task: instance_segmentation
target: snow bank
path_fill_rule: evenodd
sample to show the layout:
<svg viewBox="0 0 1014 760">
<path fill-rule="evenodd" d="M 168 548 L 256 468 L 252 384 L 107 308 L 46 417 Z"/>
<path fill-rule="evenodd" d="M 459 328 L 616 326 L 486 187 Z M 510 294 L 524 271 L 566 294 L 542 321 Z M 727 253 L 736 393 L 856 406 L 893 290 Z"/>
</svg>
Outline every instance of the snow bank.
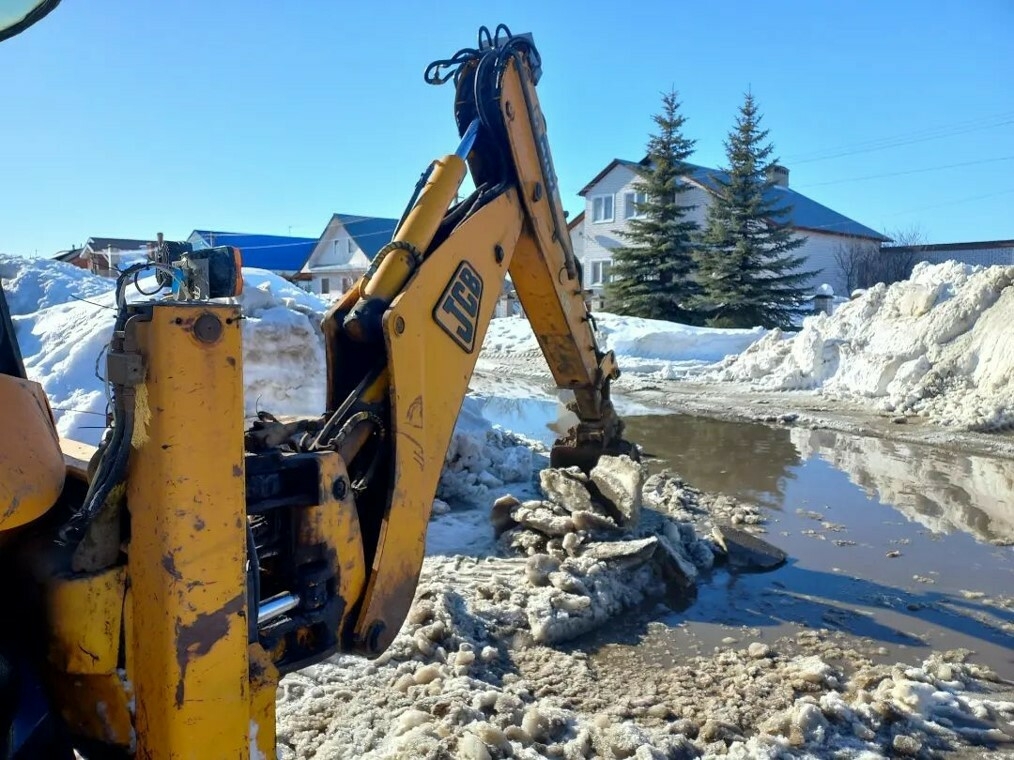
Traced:
<svg viewBox="0 0 1014 760">
<path fill-rule="evenodd" d="M 800 332 L 789 338 L 775 330 L 744 351 L 703 375 L 702 379 L 749 383 L 758 388 L 772 390 L 817 390 L 829 397 L 875 400 L 882 410 L 926 415 L 938 423 L 969 430 L 999 430 L 1014 424 L 1014 342 L 1009 339 L 1009 328 L 1014 319 L 1014 267 L 976 267 L 951 261 L 936 265 L 918 263 L 910 279 L 890 286 L 877 285 L 833 313 L 807 318 Z"/>
<path fill-rule="evenodd" d="M 0 276 L 10 311 L 14 315 L 26 315 L 56 305 L 72 302 L 77 298 L 93 298 L 110 292 L 114 285 L 114 280 L 96 276 L 88 271 L 61 261 L 31 258 L 0 254 Z"/>
<path fill-rule="evenodd" d="M 605 350 L 614 350 L 623 371 L 638 374 L 655 374 L 663 378 L 679 377 L 695 367 L 719 361 L 729 355 L 741 352 L 767 332 L 763 328 L 741 329 L 725 329 L 694 327 L 665 321 L 622 316 L 597 311 L 594 315 L 600 346 Z M 482 350 L 488 356 L 532 355 L 541 353 L 527 317 L 506 317 L 492 320 Z"/>
<path fill-rule="evenodd" d="M 320 323 L 327 306 L 323 301 L 267 270 L 243 268 L 244 290 L 238 300 L 243 310 L 243 354 L 246 414 L 251 415 L 262 409 L 277 415 L 300 415 L 313 416 L 323 413 L 326 401 L 326 356 Z"/>
<path fill-rule="evenodd" d="M 92 443 L 99 441 L 105 422 L 104 351 L 108 343 L 115 318 L 113 281 L 61 262 L 0 255 L 0 272 L 29 376 L 41 383 L 51 401 L 61 435 Z M 279 415 L 320 413 L 324 407 L 325 359 L 319 321 L 326 304 L 266 270 L 244 269 L 244 292 L 238 300 L 243 309 L 244 374 L 246 414 L 262 409 Z M 152 277 L 141 281 L 146 290 L 154 285 Z M 143 298 L 135 291 L 128 296 L 132 302 Z"/>
</svg>

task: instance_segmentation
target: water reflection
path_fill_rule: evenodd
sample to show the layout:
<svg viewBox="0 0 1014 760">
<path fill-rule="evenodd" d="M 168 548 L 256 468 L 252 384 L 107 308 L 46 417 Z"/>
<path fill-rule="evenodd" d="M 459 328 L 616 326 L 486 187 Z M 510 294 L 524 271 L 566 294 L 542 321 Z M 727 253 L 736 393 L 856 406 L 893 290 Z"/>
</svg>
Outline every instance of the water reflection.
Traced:
<svg viewBox="0 0 1014 760">
<path fill-rule="evenodd" d="M 779 509 L 783 506 L 787 484 L 798 476 L 796 470 L 803 462 L 788 429 L 758 424 L 748 424 L 681 415 L 625 418 L 628 438 L 642 446 L 646 455 L 650 456 L 648 467 L 653 471 L 669 467 L 699 489 L 724 493 L 740 499 Z"/>
<path fill-rule="evenodd" d="M 700 490 L 722 493 L 771 508 L 796 507 L 805 499 L 852 504 L 857 497 L 892 507 L 909 519 L 936 533 L 965 532 L 982 541 L 1014 541 L 1014 461 L 973 455 L 941 448 L 834 432 L 726 421 L 684 415 L 664 414 L 617 399 L 613 399 L 626 424 L 628 438 L 643 447 L 652 472 L 668 466 Z M 470 394 L 481 402 L 482 414 L 496 424 L 549 445 L 576 420 L 563 403 L 564 396 L 550 382 L 542 383 L 505 377 L 476 377 Z M 852 496 L 841 490 L 845 478 L 859 489 Z"/>
<path fill-rule="evenodd" d="M 875 438 L 853 436 L 822 430 L 791 429 L 792 442 L 804 458 L 818 457 L 848 475 L 849 479 L 869 496 L 891 505 L 908 518 L 936 533 L 966 532 L 981 540 L 1014 540 L 1014 461 L 966 454 L 950 450 Z"/>
<path fill-rule="evenodd" d="M 1014 541 L 1014 462 L 939 448 L 821 430 L 776 427 L 754 423 L 732 422 L 679 415 L 659 417 L 627 417 L 628 436 L 650 453 L 649 467 L 656 470 L 668 465 L 697 488 L 720 492 L 775 508 L 783 507 L 792 484 L 800 486 L 797 494 L 825 492 L 830 483 L 826 468 L 811 466 L 820 460 L 845 475 L 867 498 L 889 506 L 935 533 L 965 532 L 982 541 Z"/>
</svg>

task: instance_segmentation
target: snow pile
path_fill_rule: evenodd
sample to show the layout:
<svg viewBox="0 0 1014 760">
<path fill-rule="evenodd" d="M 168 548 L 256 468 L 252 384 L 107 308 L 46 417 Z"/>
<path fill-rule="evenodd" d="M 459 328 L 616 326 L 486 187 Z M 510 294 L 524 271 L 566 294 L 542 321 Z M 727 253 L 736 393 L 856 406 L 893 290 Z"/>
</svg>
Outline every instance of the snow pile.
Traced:
<svg viewBox="0 0 1014 760">
<path fill-rule="evenodd" d="M 1014 424 L 1014 341 L 1009 340 L 1009 327 L 1014 318 L 1014 267 L 976 267 L 951 261 L 936 265 L 918 263 L 910 279 L 887 287 L 880 283 L 833 313 L 807 318 L 801 331 L 789 339 L 775 330 L 736 357 L 731 357 L 704 375 L 704 379 L 752 383 L 754 387 L 772 390 L 818 390 L 828 397 L 875 399 L 883 410 L 926 415 L 938 423 L 970 430 L 998 430 Z"/>
<path fill-rule="evenodd" d="M 531 443 L 516 435 L 493 427 L 481 414 L 481 404 L 476 398 L 466 397 L 463 402 L 445 458 L 445 466 L 439 482 L 437 494 L 440 499 L 474 504 L 487 499 L 492 490 L 502 488 L 505 484 L 531 481 L 535 457 Z"/>
<path fill-rule="evenodd" d="M 85 270 L 61 261 L 31 258 L 0 254 L 0 277 L 11 315 L 24 315 L 53 306 L 71 302 L 78 298 L 90 299 L 110 292 L 115 285 L 112 279 L 99 277 Z"/>
<path fill-rule="evenodd" d="M 501 546 L 511 554 L 527 555 L 525 574 L 528 598 L 523 606 L 528 630 L 535 642 L 546 643 L 565 641 L 587 632 L 648 597 L 663 594 L 668 586 L 676 592 L 690 590 L 700 572 L 712 568 L 716 550 L 708 543 L 698 539 L 692 525 L 674 522 L 657 513 L 642 513 L 644 468 L 627 457 L 604 456 L 588 477 L 576 467 L 563 469 L 547 468 L 539 472 L 542 498 L 523 501 L 509 495 L 494 502 L 491 518 Z"/>
<path fill-rule="evenodd" d="M 764 328 L 742 329 L 725 329 L 694 327 L 665 321 L 621 316 L 609 313 L 596 312 L 593 316 L 600 348 L 614 351 L 623 371 L 641 375 L 653 375 L 666 379 L 682 376 L 694 368 L 719 361 L 729 355 L 741 352 L 765 334 Z M 529 321 L 524 317 L 506 317 L 491 321 L 482 349 L 487 358 L 513 356 L 542 356 Z"/>
<path fill-rule="evenodd" d="M 323 413 L 326 401 L 326 356 L 320 323 L 327 305 L 319 299 L 267 270 L 243 268 L 244 288 L 238 301 L 243 311 L 243 359 L 245 394 L 245 413 L 251 415 L 262 409 L 277 415 L 300 415 L 315 416 Z"/>
<path fill-rule="evenodd" d="M 29 377 L 41 383 L 50 400 L 61 435 L 90 443 L 98 442 L 105 424 L 104 351 L 109 342 L 115 318 L 113 281 L 62 262 L 0 255 L 0 272 Z M 244 292 L 238 300 L 243 309 L 245 405 L 248 415 L 262 409 L 277 414 L 319 414 L 324 407 L 325 357 L 319 323 L 325 304 L 282 278 L 264 270 L 244 269 Z M 153 277 L 141 280 L 142 286 L 150 290 L 154 284 Z M 131 302 L 144 298 L 134 291 L 127 293 Z"/>
</svg>

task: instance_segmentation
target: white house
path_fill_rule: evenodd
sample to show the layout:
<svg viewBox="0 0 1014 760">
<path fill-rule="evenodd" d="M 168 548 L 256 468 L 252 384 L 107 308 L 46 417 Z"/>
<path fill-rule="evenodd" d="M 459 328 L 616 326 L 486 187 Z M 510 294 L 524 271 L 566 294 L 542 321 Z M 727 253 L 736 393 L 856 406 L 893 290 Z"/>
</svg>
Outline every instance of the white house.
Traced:
<svg viewBox="0 0 1014 760">
<path fill-rule="evenodd" d="M 398 223 L 397 219 L 370 217 L 336 213 L 331 218 L 302 268 L 298 279 L 304 282 L 308 290 L 326 297 L 337 297 L 349 289 L 366 271 L 376 255 L 392 238 Z"/>
<path fill-rule="evenodd" d="M 575 254 L 582 263 L 585 287 L 597 298 L 608 279 L 612 260 L 612 250 L 628 243 L 618 233 L 627 229 L 629 219 L 636 215 L 635 204 L 645 200 L 634 191 L 639 169 L 647 166 L 647 159 L 638 162 L 614 159 L 578 193 L 585 198 L 585 209 L 568 225 Z M 877 245 L 890 240 L 886 236 L 816 202 L 789 187 L 789 170 L 775 165 L 771 170 L 775 185 L 770 192 L 780 194 L 776 207 L 792 205 L 790 221 L 797 234 L 805 238 L 805 243 L 792 253 L 806 256 L 805 269 L 819 272 L 811 284 L 814 289 L 827 282 L 839 293 L 846 291 L 844 281 L 835 260 L 835 253 L 840 245 L 852 239 L 868 240 Z M 680 200 L 680 204 L 696 206 L 688 216 L 704 227 L 707 206 L 717 185 L 716 178 L 723 179 L 728 175 L 718 170 L 691 165 L 694 172 L 686 179 L 691 188 Z"/>
</svg>

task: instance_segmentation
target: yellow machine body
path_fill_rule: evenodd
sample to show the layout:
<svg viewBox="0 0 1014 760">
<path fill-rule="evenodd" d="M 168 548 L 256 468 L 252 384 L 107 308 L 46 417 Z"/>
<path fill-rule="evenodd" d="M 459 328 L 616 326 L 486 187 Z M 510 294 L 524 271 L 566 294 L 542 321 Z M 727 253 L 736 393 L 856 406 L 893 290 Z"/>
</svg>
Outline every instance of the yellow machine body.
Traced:
<svg viewBox="0 0 1014 760">
<path fill-rule="evenodd" d="M 411 608 L 424 556 L 428 521 L 448 445 L 494 309 L 509 273 L 558 385 L 573 391 L 580 425 L 556 448 L 586 464 L 624 441 L 609 398 L 609 383 L 618 373 L 612 354 L 599 351 L 570 242 L 535 87 L 540 66 L 533 45 L 498 32 L 468 59 L 454 58 L 460 148 L 429 166 L 393 236 L 366 273 L 322 318 L 327 360 L 327 401 L 320 418 L 280 420 L 267 414 L 245 424 L 240 308 L 179 290 L 172 298 L 131 304 L 121 297 L 107 359 L 113 424 L 99 451 L 68 442 L 62 459 L 45 395 L 33 383 L 0 375 L 0 402 L 25 441 L 0 443 L 0 531 L 37 523 L 48 512 L 66 516 L 62 526 L 41 528 L 49 626 L 47 674 L 52 705 L 76 739 L 148 760 L 274 757 L 275 691 L 280 676 L 345 650 L 376 657 L 390 646 Z M 171 264 L 175 249 L 159 241 L 160 275 Z M 457 198 L 469 170 L 477 189 L 464 201 Z M 201 273 L 202 260 L 195 256 L 190 274 Z"/>
<path fill-rule="evenodd" d="M 38 383 L 11 375 L 0 375 L 0 410 L 3 410 L 5 431 L 0 442 L 0 531 L 10 530 L 36 520 L 51 508 L 63 488 L 65 470 L 54 419 L 44 391 Z"/>
</svg>

